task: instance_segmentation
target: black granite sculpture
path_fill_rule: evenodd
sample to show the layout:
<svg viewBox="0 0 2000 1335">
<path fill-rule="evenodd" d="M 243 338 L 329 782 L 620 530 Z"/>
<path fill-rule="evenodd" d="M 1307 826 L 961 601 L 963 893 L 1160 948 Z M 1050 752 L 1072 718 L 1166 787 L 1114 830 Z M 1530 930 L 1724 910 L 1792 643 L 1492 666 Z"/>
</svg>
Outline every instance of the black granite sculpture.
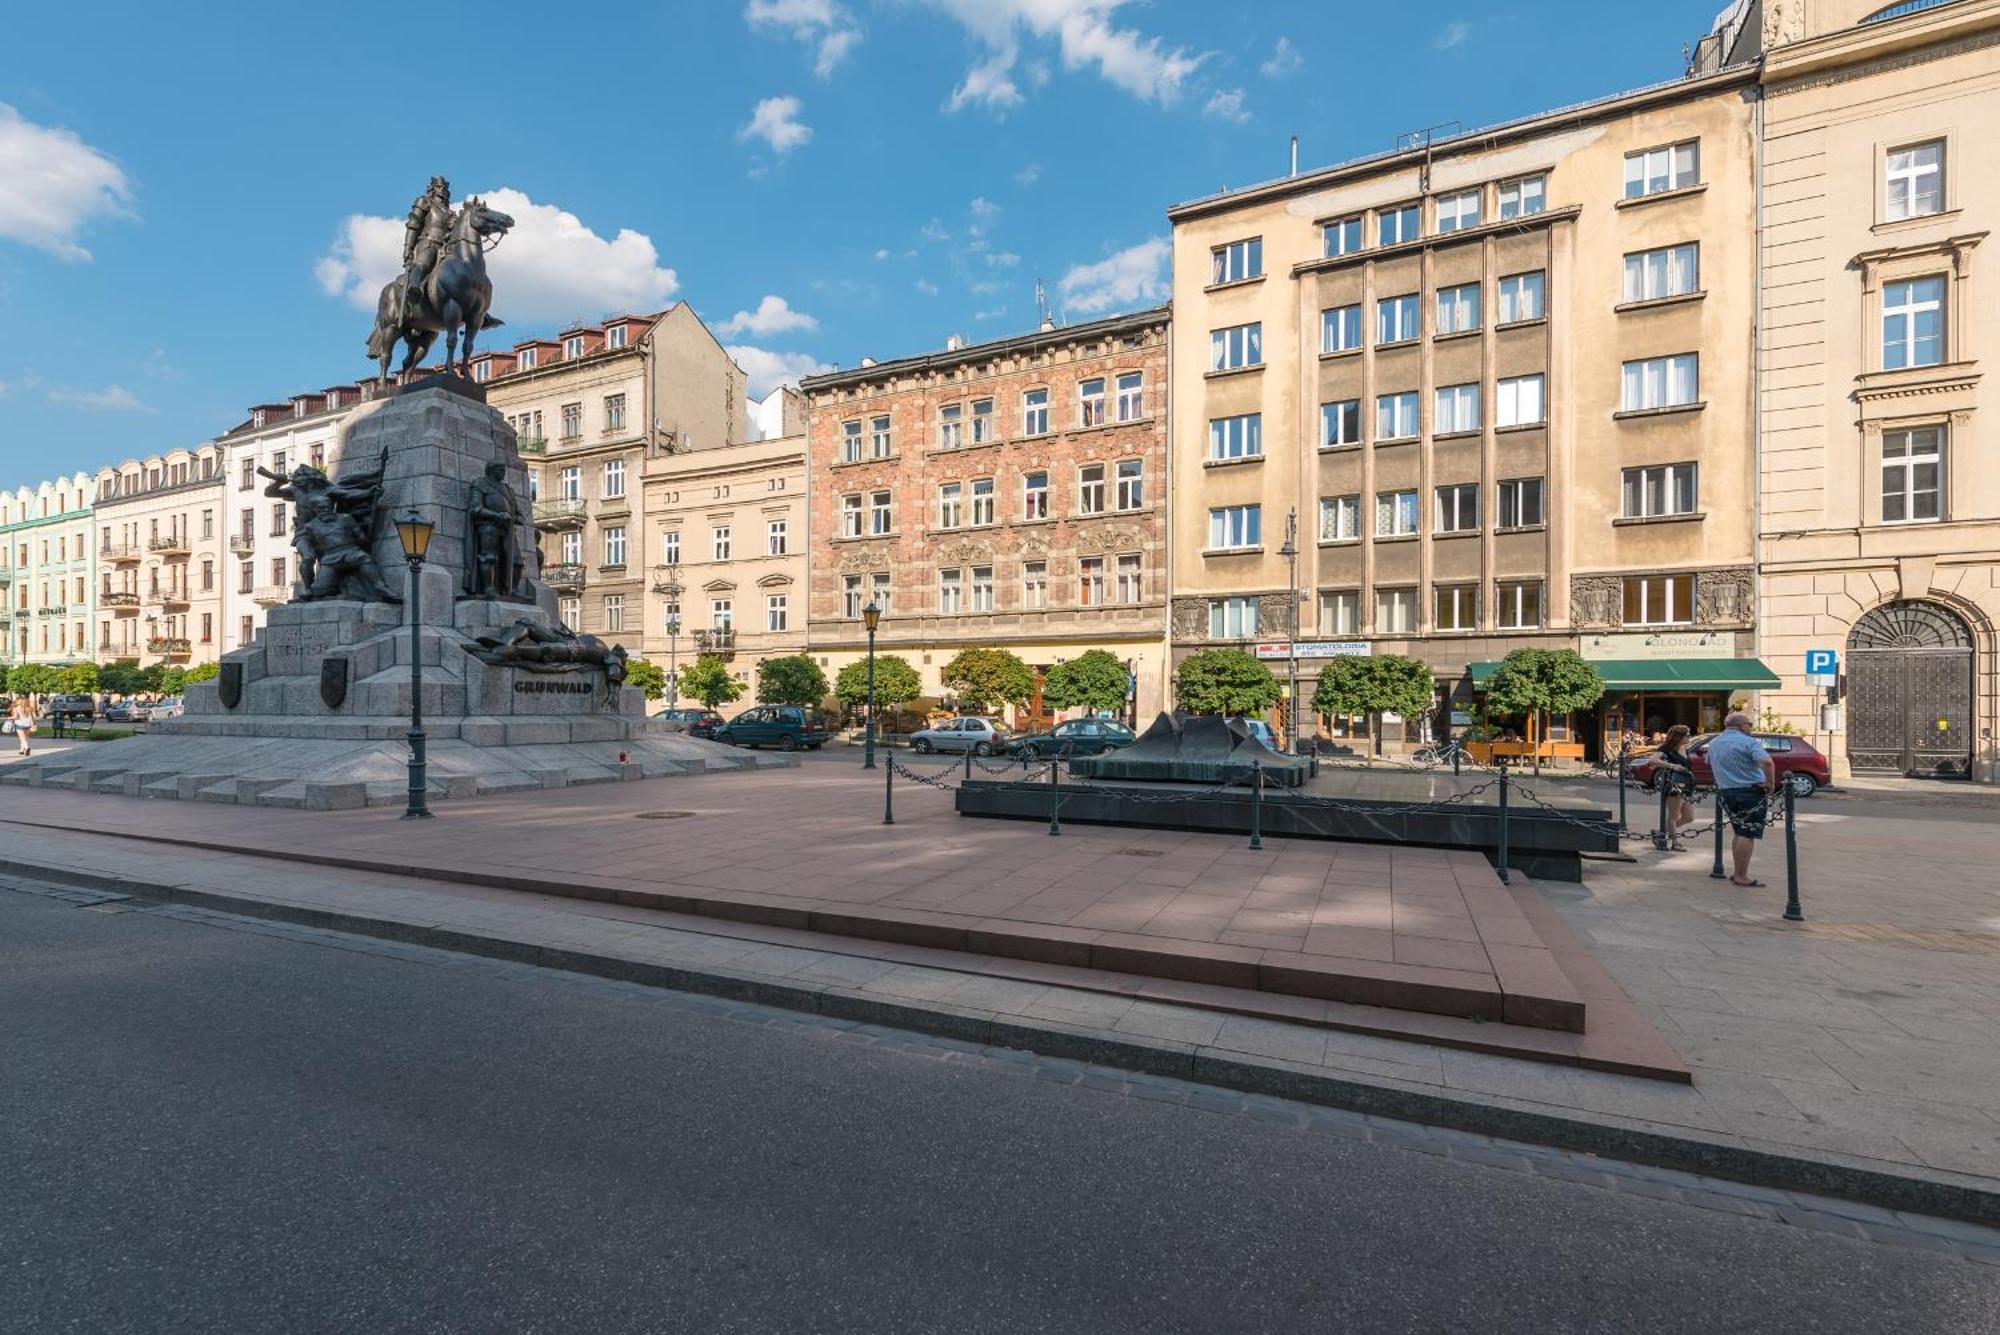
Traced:
<svg viewBox="0 0 2000 1335">
<path fill-rule="evenodd" d="M 496 634 L 480 636 L 463 648 L 484 663 L 540 673 L 573 673 L 594 670 L 603 672 L 607 691 L 614 696 L 626 677 L 627 651 L 621 646 L 609 645 L 595 636 L 580 634 L 562 626 L 545 627 L 523 617 Z"/>
<path fill-rule="evenodd" d="M 506 479 L 507 465 L 498 461 L 487 464 L 481 477 L 470 484 L 467 501 L 467 557 L 464 575 L 464 596 L 523 601 L 525 573 L 519 538 L 524 519 L 519 503 Z"/>
<path fill-rule="evenodd" d="M 1269 750 L 1239 722 L 1218 716 L 1162 712 L 1144 734 L 1130 745 L 1099 756 L 1076 758 L 1070 772 L 1085 778 L 1216 784 L 1246 782 L 1253 776 L 1253 765 L 1267 783 L 1294 788 L 1303 782 L 1310 767 L 1305 759 Z"/>
<path fill-rule="evenodd" d="M 288 476 L 258 467 L 258 474 L 270 480 L 263 494 L 293 503 L 292 545 L 297 555 L 297 581 L 292 592 L 294 602 L 329 597 L 355 597 L 399 603 L 400 599 L 389 592 L 369 552 L 377 532 L 388 452 L 385 446 L 373 469 L 351 473 L 336 482 L 317 466 L 300 464 Z M 320 569 L 330 554 L 339 554 L 342 571 L 329 580 L 320 579 Z M 349 549 L 359 547 L 358 561 Z"/>
</svg>

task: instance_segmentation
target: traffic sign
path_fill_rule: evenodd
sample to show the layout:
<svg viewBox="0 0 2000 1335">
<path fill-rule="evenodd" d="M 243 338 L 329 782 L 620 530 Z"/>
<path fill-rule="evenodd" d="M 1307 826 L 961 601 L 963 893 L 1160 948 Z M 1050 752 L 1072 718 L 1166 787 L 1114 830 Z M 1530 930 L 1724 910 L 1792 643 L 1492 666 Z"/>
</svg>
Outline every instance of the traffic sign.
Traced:
<svg viewBox="0 0 2000 1335">
<path fill-rule="evenodd" d="M 1835 676 L 1838 671 L 1838 651 L 1830 649 L 1808 649 L 1805 656 L 1805 673 L 1810 676 Z"/>
</svg>

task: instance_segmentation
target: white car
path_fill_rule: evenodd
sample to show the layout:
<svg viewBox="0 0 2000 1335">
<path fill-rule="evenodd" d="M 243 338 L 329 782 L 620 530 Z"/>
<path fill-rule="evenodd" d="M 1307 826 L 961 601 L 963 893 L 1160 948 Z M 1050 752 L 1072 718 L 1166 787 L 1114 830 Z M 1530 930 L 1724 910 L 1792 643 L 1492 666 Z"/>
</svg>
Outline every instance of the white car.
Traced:
<svg viewBox="0 0 2000 1335">
<path fill-rule="evenodd" d="M 994 755 L 1005 748 L 1007 737 L 1006 731 L 986 719 L 974 716 L 962 716 L 932 728 L 923 729 L 911 735 L 910 746 L 918 753 L 971 751 L 976 756 Z"/>
</svg>

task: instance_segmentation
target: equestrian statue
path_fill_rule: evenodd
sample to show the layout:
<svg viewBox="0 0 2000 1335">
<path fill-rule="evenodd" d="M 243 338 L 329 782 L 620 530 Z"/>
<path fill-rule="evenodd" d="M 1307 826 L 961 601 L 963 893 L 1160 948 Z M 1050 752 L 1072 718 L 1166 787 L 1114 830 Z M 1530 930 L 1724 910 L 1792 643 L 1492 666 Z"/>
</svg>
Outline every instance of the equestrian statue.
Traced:
<svg viewBox="0 0 2000 1335">
<path fill-rule="evenodd" d="M 367 344 L 368 355 L 377 362 L 384 382 L 398 340 L 407 350 L 398 374 L 404 378 L 427 356 L 439 333 L 444 333 L 447 347 L 444 370 L 469 377 L 476 333 L 504 323 L 489 314 L 493 288 L 486 269 L 485 254 L 514 224 L 514 220 L 473 197 L 454 210 L 448 180 L 433 176 L 427 191 L 413 202 L 406 222 L 403 252 L 404 272 L 385 286 L 379 298 L 375 325 Z"/>
</svg>

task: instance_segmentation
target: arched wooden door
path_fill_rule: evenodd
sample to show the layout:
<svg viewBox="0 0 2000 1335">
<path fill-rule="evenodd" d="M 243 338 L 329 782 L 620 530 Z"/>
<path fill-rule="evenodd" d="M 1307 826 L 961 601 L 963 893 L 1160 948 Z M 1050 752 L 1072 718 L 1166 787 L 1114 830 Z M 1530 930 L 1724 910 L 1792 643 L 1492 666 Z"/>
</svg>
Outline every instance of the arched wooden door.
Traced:
<svg viewBox="0 0 2000 1335">
<path fill-rule="evenodd" d="M 1898 601 L 1870 611 L 1855 624 L 1848 641 L 1847 695 L 1848 715 L 1847 751 L 1850 766 L 1856 773 L 1894 773 L 1913 777 L 1968 778 L 1973 741 L 1974 645 L 1968 625 L 1954 613 L 1930 602 Z"/>
</svg>

